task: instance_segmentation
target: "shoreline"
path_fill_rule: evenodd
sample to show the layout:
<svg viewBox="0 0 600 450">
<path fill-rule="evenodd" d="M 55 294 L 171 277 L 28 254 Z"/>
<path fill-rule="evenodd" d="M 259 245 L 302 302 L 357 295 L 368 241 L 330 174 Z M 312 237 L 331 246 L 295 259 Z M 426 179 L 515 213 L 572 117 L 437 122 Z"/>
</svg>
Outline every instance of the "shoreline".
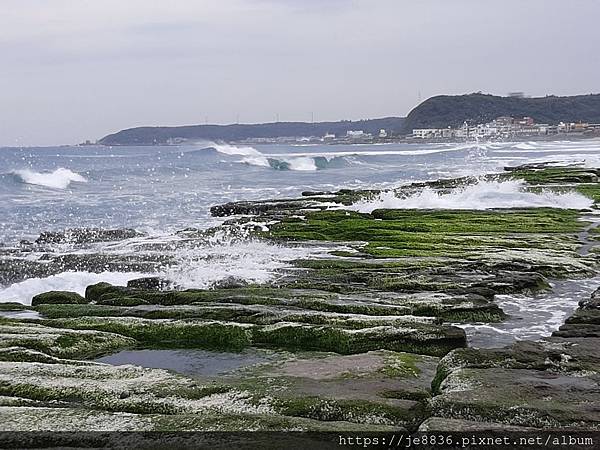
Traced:
<svg viewBox="0 0 600 450">
<path fill-rule="evenodd" d="M 596 234 L 583 211 L 547 208 L 523 208 L 480 210 L 376 209 L 368 213 L 348 209 L 353 203 L 376 199 L 378 191 L 342 190 L 328 193 L 305 192 L 301 198 L 231 203 L 212 207 L 212 215 L 226 218 L 221 226 L 212 230 L 181 230 L 182 244 L 206 239 L 223 230 L 231 236 L 268 242 L 276 246 L 328 246 L 328 255 L 293 260 L 268 283 L 255 284 L 233 277 L 216 282 L 210 289 L 177 290 L 170 280 L 153 277 L 127 281 L 127 287 L 100 283 L 89 285 L 84 294 L 52 292 L 35 296 L 30 307 L 1 303 L 0 335 L 0 416 L 5 430 L 32 431 L 31 422 L 39 429 L 69 429 L 85 422 L 116 430 L 271 430 L 296 429 L 316 431 L 487 431 L 508 426 L 522 432 L 532 429 L 598 430 L 600 418 L 585 407 L 597 395 L 587 388 L 584 401 L 578 389 L 595 383 L 598 363 L 594 355 L 600 338 L 596 294 L 580 299 L 580 306 L 553 335 L 536 341 L 518 341 L 505 348 L 481 349 L 470 347 L 464 330 L 455 324 L 503 323 L 507 316 L 494 299 L 499 295 L 549 293 L 550 281 L 588 279 L 598 275 Z M 93 363 L 101 355 L 121 354 L 119 365 L 145 351 L 166 351 L 179 364 L 177 350 L 205 350 L 205 364 L 248 351 L 266 352 L 267 361 L 240 359 L 236 368 L 217 374 L 191 376 L 160 369 Z M 524 180 L 531 189 L 565 190 L 565 184 L 599 202 L 598 169 L 526 165 L 493 177 Z M 45 236 L 59 243 L 71 239 L 118 242 L 127 236 L 81 230 L 79 234 Z M 448 192 L 469 180 L 438 180 L 395 189 L 399 196 L 424 188 Z M 124 262 L 88 255 L 71 263 L 102 267 Z M 4 254 L 4 270 L 37 271 L 37 265 L 6 267 L 11 254 Z M 541 385 L 553 402 L 539 402 Z M 18 252 L 37 251 L 41 242 Z M 146 263 L 141 252 L 134 264 Z M 559 378 L 559 384 L 545 380 Z"/>
<path fill-rule="evenodd" d="M 516 143 L 539 142 L 558 142 L 581 141 L 600 139 L 600 134 L 565 133 L 545 136 L 536 135 L 526 136 L 517 139 L 513 138 L 500 139 L 474 140 L 467 139 L 431 138 L 424 139 L 418 138 L 405 138 L 389 139 L 360 142 L 347 141 L 331 142 L 316 141 L 312 142 L 299 141 L 285 142 L 251 142 L 243 140 L 222 141 L 232 145 L 257 145 L 261 146 L 268 145 L 311 146 L 322 145 L 330 145 L 334 146 L 341 145 L 357 146 L 380 145 L 407 144 L 437 144 L 452 143 L 463 144 Z M 161 143 L 127 144 L 102 144 L 102 143 L 49 145 L 43 146 L 38 145 L 34 146 L 0 146 L 0 150 L 8 149 L 6 150 L 37 148 L 82 148 L 89 147 L 93 148 L 146 147 L 174 147 L 192 145 L 198 145 L 199 141 L 182 142 L 171 144 L 165 142 Z M 209 139 L 203 142 L 206 143 L 211 142 Z"/>
</svg>

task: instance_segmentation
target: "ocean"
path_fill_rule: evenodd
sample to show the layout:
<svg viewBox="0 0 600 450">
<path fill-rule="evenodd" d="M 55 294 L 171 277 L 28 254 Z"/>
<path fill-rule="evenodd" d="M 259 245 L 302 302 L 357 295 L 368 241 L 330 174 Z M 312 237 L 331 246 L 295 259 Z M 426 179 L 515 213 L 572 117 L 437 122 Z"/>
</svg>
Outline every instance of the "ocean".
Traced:
<svg viewBox="0 0 600 450">
<path fill-rule="evenodd" d="M 76 227 L 133 228 L 153 234 L 171 233 L 179 229 L 190 227 L 206 228 L 219 223 L 208 214 L 210 206 L 230 201 L 294 197 L 306 190 L 327 191 L 343 188 L 385 188 L 412 182 L 500 171 L 506 166 L 545 161 L 576 161 L 592 164 L 600 158 L 600 141 L 572 142 L 351 145 L 314 145 L 300 146 L 284 145 L 238 146 L 207 143 L 181 146 L 127 147 L 86 146 L 0 149 L 0 204 L 3 210 L 0 225 L 0 242 L 11 243 L 34 238 L 42 232 Z"/>
<path fill-rule="evenodd" d="M 536 142 L 463 143 L 358 145 L 234 145 L 207 142 L 177 146 L 129 147 L 79 146 L 0 149 L 0 256 L 19 254 L 20 241 L 33 241 L 43 232 L 76 228 L 135 229 L 143 235 L 112 242 L 61 242 L 25 253 L 23 259 L 42 262 L 49 255 L 112 255 L 131 256 L 146 253 L 173 258 L 177 262 L 158 272 L 184 288 L 205 288 L 218 281 L 233 276 L 255 282 L 269 282 L 294 259 L 327 254 L 328 248 L 284 246 L 215 233 L 190 241 L 178 231 L 190 229 L 206 230 L 222 223 L 225 219 L 210 217 L 210 206 L 232 201 L 298 197 L 304 191 L 333 191 L 343 188 L 358 189 L 389 188 L 412 182 L 498 172 L 507 166 L 544 162 L 569 162 L 600 167 L 600 140 Z M 484 209 L 495 207 L 525 206 L 589 207 L 592 201 L 578 194 L 528 193 L 519 182 L 481 182 L 444 197 L 426 190 L 406 199 L 384 196 L 352 208 L 367 212 L 379 207 Z M 122 284 L 133 278 L 157 274 L 153 271 L 116 270 L 107 266 L 106 270 L 84 271 L 70 270 L 45 276 L 30 274 L 0 285 L 0 302 L 14 301 L 29 304 L 33 295 L 50 290 L 72 290 L 82 293 L 87 285 L 101 281 Z M 561 318 L 573 309 L 578 297 L 574 295 Z M 566 301 L 563 287 L 555 303 L 563 306 Z M 539 334 L 544 335 L 549 330 L 541 326 Z M 548 317 L 540 317 L 540 323 L 549 321 Z"/>
</svg>

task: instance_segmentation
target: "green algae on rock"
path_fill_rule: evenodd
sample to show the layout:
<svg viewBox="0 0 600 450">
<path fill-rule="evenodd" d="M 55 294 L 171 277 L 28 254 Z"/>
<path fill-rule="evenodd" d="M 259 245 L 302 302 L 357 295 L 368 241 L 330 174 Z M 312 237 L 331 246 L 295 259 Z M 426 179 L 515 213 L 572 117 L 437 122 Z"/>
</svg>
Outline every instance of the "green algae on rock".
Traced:
<svg viewBox="0 0 600 450">
<path fill-rule="evenodd" d="M 250 326 L 242 324 L 213 321 L 194 321 L 159 319 L 152 320 L 130 317 L 115 318 L 111 317 L 79 317 L 77 318 L 41 320 L 42 324 L 60 329 L 89 330 L 94 330 L 126 336 L 141 344 L 167 348 L 231 349 L 230 350 L 242 349 L 250 345 Z"/>
<path fill-rule="evenodd" d="M 0 323 L 0 348 L 21 347 L 40 351 L 52 356 L 63 358 L 84 358 L 112 352 L 137 345 L 136 341 L 119 334 L 88 330 L 71 330 L 49 327 L 37 324 L 23 323 L 16 321 L 5 321 Z"/>
<path fill-rule="evenodd" d="M 32 298 L 31 305 L 36 306 L 43 304 L 82 304 L 87 303 L 86 299 L 77 293 L 73 292 L 63 291 L 51 291 L 36 295 Z"/>
<path fill-rule="evenodd" d="M 38 321 L 47 326 L 80 330 L 94 330 L 118 334 L 132 338 L 142 345 L 169 348 L 195 348 L 229 350 L 238 350 L 254 345 L 288 349 L 315 350 L 329 351 L 345 354 L 361 353 L 369 350 L 384 349 L 399 351 L 411 351 L 440 356 L 455 348 L 466 346 L 466 339 L 464 331 L 458 327 L 434 325 L 419 322 L 351 329 L 328 325 L 324 326 L 291 322 L 279 322 L 275 324 L 262 326 L 229 322 L 197 320 L 146 319 L 130 317 L 84 317 L 61 319 L 49 319 Z"/>
</svg>

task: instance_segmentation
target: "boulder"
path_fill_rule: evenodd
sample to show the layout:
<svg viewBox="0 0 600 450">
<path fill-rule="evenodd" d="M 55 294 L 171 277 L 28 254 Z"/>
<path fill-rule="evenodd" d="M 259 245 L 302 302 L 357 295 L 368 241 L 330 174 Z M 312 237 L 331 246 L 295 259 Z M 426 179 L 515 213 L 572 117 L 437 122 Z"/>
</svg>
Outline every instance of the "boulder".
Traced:
<svg viewBox="0 0 600 450">
<path fill-rule="evenodd" d="M 38 244 L 70 243 L 78 244 L 87 243 L 122 240 L 137 237 L 144 236 L 144 234 L 132 229 L 107 229 L 109 230 L 94 228 L 82 228 L 80 229 L 69 229 L 62 232 L 42 232 L 35 242 Z"/>
<path fill-rule="evenodd" d="M 162 290 L 172 284 L 168 281 L 160 277 L 145 277 L 141 278 L 130 280 L 126 283 L 128 288 L 142 289 L 155 290 Z"/>
<path fill-rule="evenodd" d="M 33 297 L 31 305 L 35 306 L 43 304 L 83 304 L 88 303 L 85 298 L 77 293 L 68 291 L 51 291 L 40 294 Z"/>
<path fill-rule="evenodd" d="M 242 278 L 237 277 L 233 276 L 229 276 L 221 280 L 215 282 L 211 284 L 211 289 L 229 289 L 242 288 L 247 286 L 248 282 Z"/>
</svg>

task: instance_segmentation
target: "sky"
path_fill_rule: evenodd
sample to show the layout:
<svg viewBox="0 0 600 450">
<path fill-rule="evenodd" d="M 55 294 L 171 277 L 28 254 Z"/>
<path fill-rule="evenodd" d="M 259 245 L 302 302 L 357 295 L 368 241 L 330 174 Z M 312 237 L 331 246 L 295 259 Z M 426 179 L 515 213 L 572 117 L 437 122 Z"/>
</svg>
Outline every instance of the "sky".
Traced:
<svg viewBox="0 0 600 450">
<path fill-rule="evenodd" d="M 511 0 L 493 1 L 469 0 L 38 0 L 0 0 L 0 146 L 60 145 L 98 139 L 105 135 L 128 127 L 216 123 L 330 120 L 404 116 L 423 99 L 440 94 L 460 94 L 480 91 L 499 95 L 518 90 L 532 96 L 599 93 L 600 59 L 596 45 L 600 40 L 600 2 L 596 0 Z"/>
</svg>

